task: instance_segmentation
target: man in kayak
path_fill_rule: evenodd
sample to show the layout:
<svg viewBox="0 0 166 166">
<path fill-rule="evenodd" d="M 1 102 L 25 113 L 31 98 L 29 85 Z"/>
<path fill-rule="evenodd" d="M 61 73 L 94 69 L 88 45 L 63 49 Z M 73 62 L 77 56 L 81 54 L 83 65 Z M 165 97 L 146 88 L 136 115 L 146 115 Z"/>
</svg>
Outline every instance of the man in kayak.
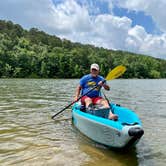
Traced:
<svg viewBox="0 0 166 166">
<path fill-rule="evenodd" d="M 80 80 L 79 86 L 78 84 L 76 91 L 75 100 L 76 101 L 79 97 L 81 91 L 81 95 L 83 95 L 87 93 L 87 95 L 83 96 L 81 99 L 81 103 L 85 106 L 87 111 L 92 110 L 93 110 L 93 108 L 92 106 L 96 104 L 101 105 L 106 109 L 110 109 L 108 101 L 100 96 L 100 88 L 103 87 L 104 87 L 105 90 L 110 90 L 110 88 L 106 83 L 103 77 L 99 75 L 100 69 L 98 64 L 95 63 L 91 65 L 90 70 L 90 74 L 83 76 Z M 118 116 L 112 113 L 111 110 L 110 110 L 108 118 L 113 120 L 117 120 L 118 118 Z M 98 86 L 97 85 L 99 86 L 95 88 L 95 89 L 88 93 L 87 92 L 91 90 L 94 86 Z"/>
</svg>

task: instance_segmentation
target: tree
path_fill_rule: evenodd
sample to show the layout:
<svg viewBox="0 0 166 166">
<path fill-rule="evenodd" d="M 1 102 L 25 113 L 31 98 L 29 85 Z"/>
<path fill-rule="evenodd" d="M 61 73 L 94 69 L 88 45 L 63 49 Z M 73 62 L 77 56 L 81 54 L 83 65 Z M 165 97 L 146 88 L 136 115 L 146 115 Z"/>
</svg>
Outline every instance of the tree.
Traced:
<svg viewBox="0 0 166 166">
<path fill-rule="evenodd" d="M 97 47 L 88 44 L 84 45 L 80 43 L 74 43 L 66 39 L 61 39 L 56 36 L 53 36 L 46 33 L 35 28 L 31 28 L 29 31 L 23 29 L 19 24 L 14 24 L 10 21 L 4 21 L 0 20 L 0 77 L 17 77 L 30 78 L 34 77 L 41 78 L 76 78 L 80 77 L 85 74 L 89 73 L 89 68 L 92 63 L 98 63 L 100 66 L 102 76 L 103 74 L 105 77 L 109 70 L 119 65 L 123 65 L 127 67 L 127 71 L 123 75 L 124 78 L 166 78 L 166 60 L 158 59 L 148 56 L 141 55 L 123 51 L 115 51 Z"/>
</svg>

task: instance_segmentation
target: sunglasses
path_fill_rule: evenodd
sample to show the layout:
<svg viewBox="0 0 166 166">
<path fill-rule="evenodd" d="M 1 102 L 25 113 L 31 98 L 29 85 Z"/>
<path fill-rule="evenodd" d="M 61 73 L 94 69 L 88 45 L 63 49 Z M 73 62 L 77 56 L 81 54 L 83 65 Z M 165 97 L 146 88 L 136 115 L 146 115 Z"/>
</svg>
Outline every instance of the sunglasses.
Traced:
<svg viewBox="0 0 166 166">
<path fill-rule="evenodd" d="M 90 70 L 94 71 L 98 71 L 99 70 L 93 69 Z"/>
</svg>

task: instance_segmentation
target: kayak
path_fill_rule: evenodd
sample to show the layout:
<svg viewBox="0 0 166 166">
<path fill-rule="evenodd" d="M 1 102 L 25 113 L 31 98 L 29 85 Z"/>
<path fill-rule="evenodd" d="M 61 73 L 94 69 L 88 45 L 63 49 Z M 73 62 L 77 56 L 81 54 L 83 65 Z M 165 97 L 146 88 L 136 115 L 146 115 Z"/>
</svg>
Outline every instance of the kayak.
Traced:
<svg viewBox="0 0 166 166">
<path fill-rule="evenodd" d="M 110 111 L 108 109 L 98 108 L 94 111 L 99 113 L 95 114 L 93 114 L 85 112 L 82 111 L 80 102 L 77 102 L 73 105 L 72 110 L 72 115 L 73 123 L 78 130 L 85 135 L 94 141 L 101 144 L 105 145 L 109 147 L 118 148 L 123 148 L 133 146 L 137 144 L 144 133 L 144 132 L 141 121 L 135 112 L 129 109 L 113 103 L 110 103 L 110 107 L 112 112 L 118 115 L 118 120 L 116 121 L 108 119 L 106 115 L 102 116 L 102 113 L 106 112 L 107 115 Z"/>
</svg>

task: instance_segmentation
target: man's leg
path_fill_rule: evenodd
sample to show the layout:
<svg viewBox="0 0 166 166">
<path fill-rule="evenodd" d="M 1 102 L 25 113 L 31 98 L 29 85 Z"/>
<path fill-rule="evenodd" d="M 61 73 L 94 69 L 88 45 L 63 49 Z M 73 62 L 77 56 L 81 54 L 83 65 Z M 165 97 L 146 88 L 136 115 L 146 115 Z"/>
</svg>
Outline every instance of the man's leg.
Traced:
<svg viewBox="0 0 166 166">
<path fill-rule="evenodd" d="M 118 118 L 118 116 L 112 113 L 111 109 L 110 108 L 110 106 L 107 100 L 102 98 L 100 100 L 99 98 L 96 102 L 96 104 L 100 104 L 104 106 L 106 109 L 109 108 L 110 109 L 109 114 L 108 118 L 113 120 L 117 120 Z"/>
<path fill-rule="evenodd" d="M 92 101 L 92 99 L 90 97 L 86 96 L 85 96 L 81 98 L 81 102 L 84 106 L 85 104 L 86 109 L 87 108 L 93 104 Z"/>
<path fill-rule="evenodd" d="M 110 108 L 109 103 L 106 101 L 108 100 L 106 100 L 101 97 L 97 97 L 93 99 L 93 103 L 95 104 L 102 105 L 104 108 L 108 109 L 106 108 Z"/>
</svg>

